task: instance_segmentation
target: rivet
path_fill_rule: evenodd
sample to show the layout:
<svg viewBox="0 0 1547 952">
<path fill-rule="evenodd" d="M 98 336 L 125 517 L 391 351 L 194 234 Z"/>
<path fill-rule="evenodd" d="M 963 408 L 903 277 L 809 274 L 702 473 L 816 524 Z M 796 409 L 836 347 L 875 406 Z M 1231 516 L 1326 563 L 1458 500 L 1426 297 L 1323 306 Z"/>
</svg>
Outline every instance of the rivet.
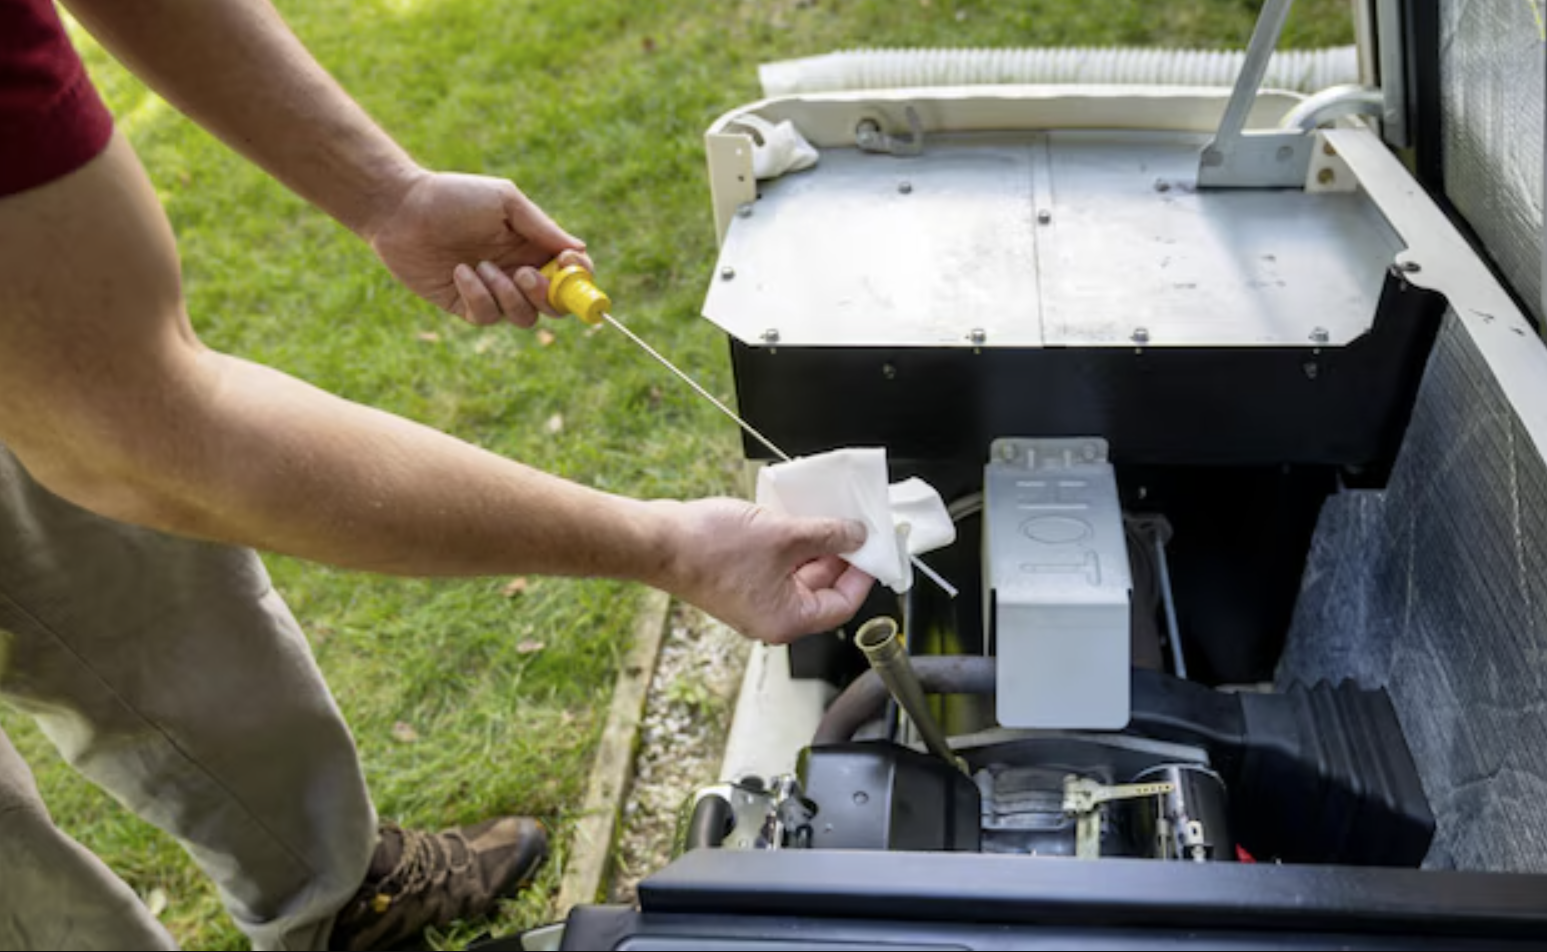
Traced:
<svg viewBox="0 0 1547 952">
<path fill-rule="evenodd" d="M 1051 210 L 1043 209 L 1038 211 L 1037 218 L 1038 224 L 1047 225 L 1052 221 L 1052 215 Z"/>
<path fill-rule="evenodd" d="M 1333 184 L 1336 178 L 1334 170 L 1330 168 L 1323 168 L 1318 173 L 1318 182 L 1323 185 L 1329 185 Z"/>
<path fill-rule="evenodd" d="M 734 279 L 736 275 L 736 271 L 732 266 L 723 266 L 720 272 L 720 277 L 724 280 L 728 281 Z"/>
</svg>

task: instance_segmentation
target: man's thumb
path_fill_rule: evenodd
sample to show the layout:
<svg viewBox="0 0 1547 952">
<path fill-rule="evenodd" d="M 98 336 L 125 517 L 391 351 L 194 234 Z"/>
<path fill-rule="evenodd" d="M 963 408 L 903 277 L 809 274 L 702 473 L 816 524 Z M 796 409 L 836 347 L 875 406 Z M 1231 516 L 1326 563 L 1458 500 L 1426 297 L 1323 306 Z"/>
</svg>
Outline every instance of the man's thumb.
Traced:
<svg viewBox="0 0 1547 952">
<path fill-rule="evenodd" d="M 804 554 L 812 558 L 827 555 L 843 555 L 853 553 L 863 546 L 868 536 L 868 530 L 864 523 L 847 519 L 814 519 L 809 521 L 809 529 L 805 536 Z"/>
</svg>

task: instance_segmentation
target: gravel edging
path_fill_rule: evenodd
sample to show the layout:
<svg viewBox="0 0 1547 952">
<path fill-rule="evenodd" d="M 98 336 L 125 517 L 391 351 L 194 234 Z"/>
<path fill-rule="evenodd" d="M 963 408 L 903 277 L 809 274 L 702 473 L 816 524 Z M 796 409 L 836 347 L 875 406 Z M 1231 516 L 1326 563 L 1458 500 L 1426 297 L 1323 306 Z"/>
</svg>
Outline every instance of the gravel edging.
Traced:
<svg viewBox="0 0 1547 952">
<path fill-rule="evenodd" d="M 667 627 L 672 599 L 662 591 L 647 590 L 637 616 L 632 647 L 617 675 L 608 716 L 588 780 L 586 797 L 567 856 L 559 893 L 554 905 L 561 920 L 576 905 L 596 902 L 602 895 L 625 797 L 629 789 L 649 689 L 652 684 Z"/>
<path fill-rule="evenodd" d="M 623 822 L 615 852 L 616 863 L 608 901 L 633 905 L 638 881 L 669 863 L 680 809 L 695 790 L 720 781 L 725 744 L 752 644 L 727 626 L 689 606 L 677 605 L 673 609 L 656 671 L 648 693 L 632 783 L 622 809 Z"/>
</svg>

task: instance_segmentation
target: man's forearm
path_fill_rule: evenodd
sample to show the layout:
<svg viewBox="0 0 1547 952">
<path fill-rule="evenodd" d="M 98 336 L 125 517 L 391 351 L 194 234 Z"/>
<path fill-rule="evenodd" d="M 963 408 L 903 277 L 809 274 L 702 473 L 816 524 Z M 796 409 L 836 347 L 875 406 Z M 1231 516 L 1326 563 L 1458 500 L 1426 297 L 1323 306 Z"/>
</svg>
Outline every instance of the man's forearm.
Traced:
<svg viewBox="0 0 1547 952">
<path fill-rule="evenodd" d="M 43 478 L 115 518 L 201 538 L 245 544 L 343 567 L 413 576 L 513 574 L 523 572 L 627 578 L 670 587 L 670 507 L 605 494 L 523 466 L 418 424 L 335 397 L 269 368 L 208 351 L 192 358 L 165 393 L 166 405 L 149 427 L 136 409 L 134 442 L 114 441 L 109 466 L 104 459 Z M 71 485 L 79 472 L 87 481 Z M 109 485 L 92 485 L 105 475 Z"/>
<path fill-rule="evenodd" d="M 369 235 L 376 217 L 389 212 L 420 171 L 409 155 L 381 130 L 316 61 L 290 31 L 268 0 L 66 0 L 68 7 L 106 47 L 170 102 L 298 193 L 361 235 Z"/>
</svg>

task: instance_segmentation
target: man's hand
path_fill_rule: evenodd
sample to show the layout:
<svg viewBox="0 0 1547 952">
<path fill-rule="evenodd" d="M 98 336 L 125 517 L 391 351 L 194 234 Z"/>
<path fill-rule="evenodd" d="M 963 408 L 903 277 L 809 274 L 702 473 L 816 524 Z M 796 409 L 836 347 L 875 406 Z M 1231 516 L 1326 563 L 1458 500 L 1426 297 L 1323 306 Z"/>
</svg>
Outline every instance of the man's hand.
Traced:
<svg viewBox="0 0 1547 952">
<path fill-rule="evenodd" d="M 798 518 L 778 514 L 736 499 L 712 499 L 683 503 L 658 503 L 675 509 L 673 521 L 677 527 L 669 576 L 662 586 L 706 611 L 749 637 L 778 645 L 843 624 L 857 612 L 873 584 L 873 578 L 843 561 L 839 555 L 857 550 L 865 540 L 863 525 L 843 520 Z"/>
<path fill-rule="evenodd" d="M 405 286 L 432 303 L 479 326 L 506 320 L 530 328 L 541 314 L 556 314 L 546 301 L 547 283 L 536 270 L 557 256 L 595 271 L 581 241 L 563 230 L 510 181 L 482 176 L 426 172 L 414 180 L 398 203 L 378 221 L 368 224 L 365 236 L 393 275 Z"/>
</svg>

